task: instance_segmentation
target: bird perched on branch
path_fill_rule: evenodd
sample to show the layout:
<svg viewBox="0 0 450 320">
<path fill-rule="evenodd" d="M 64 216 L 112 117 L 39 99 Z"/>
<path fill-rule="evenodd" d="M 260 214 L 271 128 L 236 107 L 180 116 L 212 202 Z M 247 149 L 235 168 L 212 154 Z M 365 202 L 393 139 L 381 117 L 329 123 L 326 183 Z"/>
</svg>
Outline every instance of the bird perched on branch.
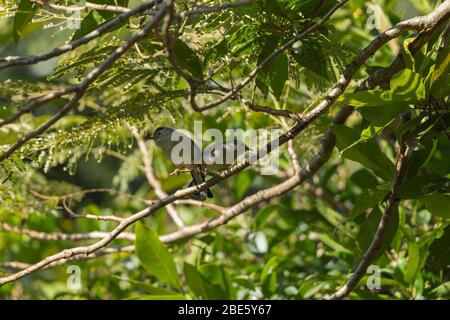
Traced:
<svg viewBox="0 0 450 320">
<path fill-rule="evenodd" d="M 198 185 L 205 182 L 205 173 L 201 150 L 195 142 L 186 134 L 179 130 L 167 127 L 158 127 L 149 138 L 154 140 L 157 146 L 161 148 L 166 156 L 170 159 L 175 166 L 180 167 L 187 168 L 190 170 L 193 180 L 192 185 Z M 207 189 L 193 195 L 194 199 L 204 201 L 207 197 L 212 198 L 213 196 L 210 190 Z"/>
</svg>

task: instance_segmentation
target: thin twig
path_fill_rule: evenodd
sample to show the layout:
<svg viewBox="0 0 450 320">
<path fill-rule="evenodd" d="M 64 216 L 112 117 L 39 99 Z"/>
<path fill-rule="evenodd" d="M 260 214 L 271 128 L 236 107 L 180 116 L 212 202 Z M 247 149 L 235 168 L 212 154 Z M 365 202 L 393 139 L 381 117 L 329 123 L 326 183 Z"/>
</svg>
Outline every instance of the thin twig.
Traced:
<svg viewBox="0 0 450 320">
<path fill-rule="evenodd" d="M 44 104 L 49 101 L 63 96 L 72 93 L 76 91 L 76 87 L 72 86 L 60 91 L 50 93 L 46 95 L 37 98 L 33 100 L 20 109 L 15 113 L 0 122 L 0 127 L 11 123 L 19 119 L 22 114 L 28 113 L 32 111 L 37 107 Z"/>
<path fill-rule="evenodd" d="M 25 235 L 31 238 L 48 241 L 81 241 L 86 240 L 101 239 L 105 237 L 109 233 L 97 231 L 84 233 L 73 233 L 51 232 L 46 232 L 38 231 L 20 227 L 14 226 L 5 222 L 0 221 L 0 227 L 6 231 L 20 234 Z M 135 234 L 125 232 L 119 235 L 118 235 L 117 239 L 125 239 L 133 241 L 135 240 Z"/>
<path fill-rule="evenodd" d="M 251 110 L 257 112 L 262 112 L 270 114 L 276 116 L 280 116 L 284 117 L 300 122 L 302 121 L 302 115 L 298 113 L 289 111 L 289 110 L 278 109 L 274 109 L 266 106 L 262 106 L 248 101 L 241 97 L 242 98 L 239 98 L 243 103 L 245 105 Z"/>
<path fill-rule="evenodd" d="M 7 269 L 25 269 L 31 266 L 31 264 L 26 263 L 18 261 L 6 261 L 8 262 L 4 262 L 0 263 L 0 268 Z"/>
<path fill-rule="evenodd" d="M 288 143 L 288 152 L 291 159 L 294 170 L 294 173 L 297 174 L 300 172 L 301 168 L 296 151 L 295 152 L 294 141 L 292 140 L 291 139 Z"/>
<path fill-rule="evenodd" d="M 38 0 L 31 0 L 31 2 L 34 2 L 46 7 L 53 9 L 64 11 L 70 13 L 78 11 L 81 11 L 85 9 L 93 9 L 101 11 L 107 11 L 121 13 L 125 13 L 130 11 L 130 9 L 125 7 L 113 5 L 104 4 L 100 4 L 89 2 L 85 2 L 81 5 L 77 5 L 67 6 L 55 4 L 48 1 Z"/>
</svg>

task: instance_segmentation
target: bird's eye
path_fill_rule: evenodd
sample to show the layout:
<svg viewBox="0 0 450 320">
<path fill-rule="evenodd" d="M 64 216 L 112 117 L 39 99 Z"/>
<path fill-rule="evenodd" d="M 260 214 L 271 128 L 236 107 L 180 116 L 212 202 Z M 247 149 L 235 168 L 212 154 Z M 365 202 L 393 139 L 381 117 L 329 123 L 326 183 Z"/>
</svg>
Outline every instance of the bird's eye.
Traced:
<svg viewBox="0 0 450 320">
<path fill-rule="evenodd" d="M 158 136 L 162 135 L 161 134 L 161 131 L 159 131 L 155 134 Z"/>
</svg>

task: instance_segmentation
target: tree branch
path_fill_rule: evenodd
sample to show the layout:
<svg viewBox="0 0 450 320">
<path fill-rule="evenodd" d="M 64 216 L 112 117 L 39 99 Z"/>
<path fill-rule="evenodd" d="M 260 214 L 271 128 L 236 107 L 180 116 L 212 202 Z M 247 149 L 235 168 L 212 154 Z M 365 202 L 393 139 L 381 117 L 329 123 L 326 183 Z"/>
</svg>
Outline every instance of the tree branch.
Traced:
<svg viewBox="0 0 450 320">
<path fill-rule="evenodd" d="M 98 231 L 83 233 L 74 233 L 50 232 L 46 232 L 38 231 L 20 227 L 14 226 L 0 220 L 0 228 L 3 228 L 5 231 L 22 234 L 35 239 L 49 241 L 81 241 L 85 240 L 102 239 L 109 234 L 106 232 L 102 232 Z M 125 239 L 133 241 L 135 240 L 135 234 L 125 232 L 119 235 L 118 235 L 117 239 Z"/>
<path fill-rule="evenodd" d="M 79 6 L 72 5 L 74 6 L 67 6 L 55 4 L 48 1 L 38 0 L 31 0 L 31 2 L 34 2 L 46 7 L 57 10 L 61 10 L 70 13 L 78 11 L 81 11 L 85 9 L 93 9 L 101 11 L 108 11 L 112 12 L 125 13 L 130 11 L 130 9 L 125 7 L 113 5 L 104 4 L 100 4 L 89 2 L 85 2 Z"/>
<path fill-rule="evenodd" d="M 76 87 L 72 86 L 60 91 L 54 92 L 48 94 L 37 98 L 33 100 L 20 109 L 15 113 L 0 122 L 0 127 L 11 123 L 19 119 L 21 115 L 31 112 L 35 108 L 46 103 L 47 102 L 63 96 L 72 93 L 76 91 Z"/>
<path fill-rule="evenodd" d="M 388 229 L 389 224 L 394 214 L 398 207 L 400 200 L 396 196 L 396 192 L 397 188 L 403 181 L 406 169 L 407 159 L 410 154 L 410 148 L 402 145 L 398 158 L 396 166 L 396 172 L 392 184 L 392 190 L 385 209 L 375 234 L 369 247 L 365 253 L 355 271 L 345 285 L 330 297 L 331 300 L 335 300 L 342 299 L 348 295 L 358 284 L 369 266 L 373 261 L 379 252 Z"/>
<path fill-rule="evenodd" d="M 262 112 L 276 116 L 279 116 L 291 119 L 300 122 L 302 121 L 302 117 L 301 114 L 287 110 L 278 109 L 274 109 L 266 106 L 262 106 L 251 102 L 244 99 L 244 98 L 240 97 L 240 99 L 243 103 L 246 106 L 251 110 L 257 112 Z"/>
</svg>

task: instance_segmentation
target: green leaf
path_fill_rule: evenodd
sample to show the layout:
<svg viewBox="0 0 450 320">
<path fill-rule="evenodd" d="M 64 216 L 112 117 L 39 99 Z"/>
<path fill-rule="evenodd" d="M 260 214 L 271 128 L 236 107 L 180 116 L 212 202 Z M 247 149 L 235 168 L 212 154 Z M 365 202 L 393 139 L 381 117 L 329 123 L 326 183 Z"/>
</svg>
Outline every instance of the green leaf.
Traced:
<svg viewBox="0 0 450 320">
<path fill-rule="evenodd" d="M 203 67 L 201 61 L 195 53 L 186 43 L 179 39 L 177 39 L 173 47 L 173 51 L 176 61 L 182 69 L 189 71 L 195 78 L 203 79 Z"/>
<path fill-rule="evenodd" d="M 287 79 L 287 69 L 288 67 L 287 62 L 287 58 L 285 55 L 281 55 L 276 58 L 270 62 L 265 64 L 261 69 L 256 78 L 256 86 L 260 89 L 264 96 L 267 96 L 270 88 L 273 92 L 276 97 L 276 93 L 277 94 L 281 95 L 281 92 Z M 277 49 L 277 46 L 280 38 L 274 35 L 270 35 L 264 39 L 264 43 L 262 47 L 261 51 L 258 57 L 257 64 L 260 64 Z M 275 83 L 280 80 L 283 83 Z"/>
<path fill-rule="evenodd" d="M 345 94 L 342 95 L 338 100 L 355 107 L 372 106 L 370 107 L 384 106 L 388 105 L 391 101 L 393 97 L 389 94 L 382 95 L 382 92 L 378 90 L 370 90 L 368 91 L 361 91 Z"/>
<path fill-rule="evenodd" d="M 348 51 L 330 39 L 324 33 L 315 33 L 314 36 L 306 38 L 292 48 L 289 53 L 301 68 L 300 79 L 307 88 L 314 92 L 323 91 L 336 82 L 346 64 L 345 59 L 348 54 Z M 299 10 L 303 15 L 306 11 Z M 309 3 L 314 6 L 314 0 Z M 328 4 L 332 3 L 329 0 Z"/>
<path fill-rule="evenodd" d="M 407 179 L 417 176 L 422 168 L 426 166 L 428 162 L 432 159 L 437 149 L 438 144 L 438 140 L 434 132 L 429 132 L 423 137 L 418 142 L 413 140 L 412 144 L 415 143 L 419 146 L 418 150 L 414 150 L 407 165 L 406 175 Z"/>
<path fill-rule="evenodd" d="M 200 272 L 206 279 L 205 283 L 210 284 L 206 287 L 207 289 L 208 299 L 232 299 L 231 288 L 231 281 L 227 273 L 222 266 L 211 264 L 204 264 L 199 267 Z"/>
<path fill-rule="evenodd" d="M 328 222 L 332 225 L 335 226 L 337 226 L 341 224 L 344 220 L 342 214 L 337 211 L 333 209 L 328 207 L 323 207 L 325 208 L 321 208 L 318 210 L 320 215 Z"/>
<path fill-rule="evenodd" d="M 380 210 L 377 205 L 372 211 L 369 215 L 360 229 L 357 236 L 357 247 L 361 255 L 366 252 L 370 245 L 374 237 L 382 217 L 382 214 Z M 394 237 L 397 231 L 399 223 L 399 215 L 397 209 L 393 214 L 384 238 L 380 249 L 376 257 L 377 258 L 388 248 Z"/>
<path fill-rule="evenodd" d="M 252 24 L 248 25 L 235 25 L 235 27 L 231 27 L 226 33 L 227 37 L 227 46 L 232 56 L 241 56 L 251 51 L 255 44 L 255 39 L 257 32 L 257 28 Z"/>
<path fill-rule="evenodd" d="M 354 253 L 353 252 L 334 240 L 329 235 L 324 233 L 321 233 L 316 237 L 326 245 L 328 246 L 337 252 L 340 252 L 345 253 L 350 255 Z"/>
<path fill-rule="evenodd" d="M 365 142 L 371 139 L 377 135 L 379 133 L 387 126 L 392 123 L 395 119 L 395 116 L 393 119 L 392 114 L 387 114 L 387 122 L 379 126 L 371 124 L 361 132 L 360 138 L 349 146 L 342 150 L 341 153 L 345 152 L 345 150 L 349 149 L 357 145 L 358 144 Z M 386 118 L 386 114 L 382 116 L 383 119 Z"/>
<path fill-rule="evenodd" d="M 274 272 L 269 275 L 263 283 L 262 286 L 262 290 L 265 297 L 269 297 L 275 293 L 278 287 L 277 273 Z"/>
<path fill-rule="evenodd" d="M 175 265 L 171 256 L 165 246 L 161 243 L 157 234 L 153 229 L 147 227 L 139 221 L 136 226 L 136 238 L 135 247 L 137 256 L 146 270 L 151 274 L 177 288 L 180 288 L 179 277 Z"/>
<path fill-rule="evenodd" d="M 407 38 L 409 39 L 404 40 L 402 44 L 402 48 L 400 52 L 400 55 L 401 53 L 405 65 L 407 69 L 415 70 L 415 60 L 410 50 L 409 51 L 409 46 L 411 43 L 413 39 L 411 38 Z"/>
<path fill-rule="evenodd" d="M 374 171 L 375 174 L 385 180 L 391 180 L 395 171 L 393 164 L 380 149 L 376 142 L 372 140 L 354 145 L 353 147 L 347 148 L 349 146 L 359 139 L 357 131 L 344 125 L 336 125 L 332 127 L 332 132 L 336 135 L 338 150 L 345 150 L 341 155 L 348 159 L 359 163 L 365 167 Z"/>
<path fill-rule="evenodd" d="M 400 106 L 404 108 L 408 105 L 422 101 L 426 98 L 426 92 L 424 82 L 424 80 L 421 75 L 409 69 L 404 69 L 395 75 L 390 82 L 390 90 L 385 90 L 377 89 L 373 90 L 353 92 L 342 95 L 339 100 L 356 107 L 391 107 Z"/>
<path fill-rule="evenodd" d="M 379 127 L 384 127 L 393 120 L 395 120 L 397 116 L 407 110 L 408 110 L 408 105 L 404 103 L 397 103 L 399 104 L 387 105 L 382 108 L 380 107 L 361 107 L 356 109 L 361 115 L 367 121 L 374 126 Z"/>
<path fill-rule="evenodd" d="M 413 101 L 419 101 L 425 98 L 423 80 L 420 74 L 413 71 L 409 69 L 404 69 L 395 75 L 390 81 L 390 87 L 393 94 L 393 101 L 399 101 L 413 99 Z"/>
<path fill-rule="evenodd" d="M 365 189 L 357 199 L 353 207 L 351 216 L 354 218 L 358 216 L 364 212 L 368 209 L 373 208 L 379 203 L 383 200 L 387 193 L 385 190 L 371 189 Z"/>
<path fill-rule="evenodd" d="M 350 178 L 351 181 L 355 184 L 364 189 L 370 189 L 374 188 L 378 185 L 378 181 L 376 177 L 367 170 L 365 169 L 361 169 L 355 172 L 354 172 Z"/>
<path fill-rule="evenodd" d="M 437 297 L 450 297 L 450 281 L 446 282 L 433 289 L 430 293 L 436 296 Z"/>
<path fill-rule="evenodd" d="M 437 99 L 443 99 L 449 96 L 450 94 L 450 73 L 444 75 L 434 82 L 431 88 L 430 92 L 433 97 Z"/>
<path fill-rule="evenodd" d="M 277 274 L 276 270 L 279 265 L 283 260 L 284 257 L 274 256 L 267 262 L 262 271 L 260 276 L 260 280 L 262 284 L 262 289 L 265 297 L 269 297 L 275 293 L 277 289 Z"/>
<path fill-rule="evenodd" d="M 387 123 L 381 126 L 376 126 L 372 124 L 371 124 L 361 132 L 361 135 L 358 141 L 358 143 L 365 142 L 369 140 L 375 136 L 379 133 L 387 126 L 391 124 L 391 123 L 395 120 L 391 118 Z"/>
<path fill-rule="evenodd" d="M 213 292 L 213 288 L 208 282 L 202 274 L 192 265 L 186 262 L 184 264 L 184 273 L 186 281 L 189 287 L 192 291 L 198 298 L 207 299 L 214 299 L 207 292 Z M 221 295 L 218 293 L 217 297 Z"/>
<path fill-rule="evenodd" d="M 96 10 L 93 10 L 89 12 L 89 14 L 85 17 L 84 17 L 80 24 L 80 28 L 76 30 L 71 40 L 74 41 L 82 37 L 91 32 L 97 28 L 107 20 Z"/>
<path fill-rule="evenodd" d="M 432 115 L 432 116 L 416 125 L 411 128 L 405 135 L 405 141 L 409 143 L 417 143 L 417 140 L 420 139 L 420 144 L 424 144 L 424 139 L 435 139 L 437 133 L 433 129 L 439 121 L 439 115 Z"/>
<path fill-rule="evenodd" d="M 449 219 L 450 219 L 450 195 L 447 195 L 436 193 L 428 197 L 421 199 L 421 201 L 425 204 L 428 211 L 434 215 Z"/>
<path fill-rule="evenodd" d="M 14 113 L 14 108 L 8 105 L 1 105 L 0 108 L 0 119 L 4 119 L 8 117 L 9 116 Z"/>
<path fill-rule="evenodd" d="M 436 81 L 444 77 L 448 76 L 449 72 L 450 62 L 450 50 L 449 45 L 439 50 L 436 59 L 436 64 L 430 67 L 428 74 L 426 78 L 425 82 L 428 88 L 432 88 Z M 447 90 L 448 93 L 448 87 Z"/>
<path fill-rule="evenodd" d="M 17 8 L 16 12 L 14 16 L 13 25 L 13 34 L 15 42 L 19 41 L 19 40 L 23 35 L 24 30 L 31 22 L 41 5 L 38 4 L 29 0 L 21 0 Z"/>
<path fill-rule="evenodd" d="M 112 19 L 121 13 L 104 10 L 91 10 L 85 18 L 81 21 L 80 28 L 76 30 L 72 38 L 72 41 L 76 40 L 82 37 L 91 32 L 103 24 Z M 126 7 L 128 6 L 128 0 L 93 0 L 92 3 L 111 5 L 116 5 Z M 118 29 L 129 22 L 126 20 L 121 23 L 108 29 L 108 32 Z"/>
<path fill-rule="evenodd" d="M 447 226 L 444 230 L 443 235 L 439 238 L 434 240 L 431 245 L 429 250 L 429 254 L 426 263 L 427 268 L 432 271 L 438 271 L 449 265 L 450 265 L 450 226 Z"/>
<path fill-rule="evenodd" d="M 396 197 L 403 199 L 410 199 L 421 198 L 431 194 L 435 192 L 440 192 L 445 193 L 450 192 L 450 179 L 443 178 L 436 174 L 425 174 L 427 175 L 417 176 L 409 179 L 397 187 Z"/>
<path fill-rule="evenodd" d="M 421 116 L 417 116 L 410 120 L 409 121 L 400 123 L 397 127 L 395 131 L 396 137 L 397 139 L 401 139 L 402 136 L 409 133 L 410 132 L 421 125 L 424 120 L 425 116 L 419 115 Z M 425 121 L 429 121 L 429 118 L 428 120 Z"/>
<path fill-rule="evenodd" d="M 245 171 L 238 174 L 235 181 L 235 195 L 237 199 L 241 199 L 247 191 L 251 185 L 252 184 L 252 180 L 251 175 L 249 172 Z"/>
<path fill-rule="evenodd" d="M 17 156 L 16 154 L 12 154 L 11 157 L 15 165 L 21 172 L 25 172 L 26 168 L 25 164 L 22 160 L 22 159 Z"/>
<path fill-rule="evenodd" d="M 203 66 L 205 66 L 214 61 L 226 55 L 228 51 L 228 42 L 224 39 L 221 41 L 210 49 L 209 49 L 205 55 L 203 62 Z"/>
<path fill-rule="evenodd" d="M 275 272 L 275 270 L 283 260 L 283 257 L 275 256 L 271 257 L 264 267 L 261 273 L 260 277 L 260 281 L 262 282 L 266 281 L 267 277 L 271 274 Z"/>
<path fill-rule="evenodd" d="M 409 284 L 413 284 L 416 278 L 416 275 L 419 270 L 420 266 L 420 250 L 419 245 L 415 242 L 411 242 L 413 243 L 409 243 L 408 252 L 408 257 L 407 266 L 406 270 L 404 274 L 404 281 Z"/>
<path fill-rule="evenodd" d="M 256 229 L 260 229 L 267 221 L 272 212 L 273 212 L 283 207 L 279 206 L 281 205 L 276 205 L 270 204 L 258 212 L 255 218 L 255 227 Z"/>
<path fill-rule="evenodd" d="M 324 282 L 320 282 L 316 280 L 311 280 L 303 282 L 299 289 L 299 293 L 302 298 L 305 299 L 309 299 L 312 297 L 322 289 L 327 284 Z"/>
<path fill-rule="evenodd" d="M 272 73 L 270 76 L 270 87 L 276 99 L 279 99 L 283 91 L 285 83 L 288 79 L 288 59 L 286 54 L 280 54 L 274 59 L 273 64 Z"/>
</svg>

